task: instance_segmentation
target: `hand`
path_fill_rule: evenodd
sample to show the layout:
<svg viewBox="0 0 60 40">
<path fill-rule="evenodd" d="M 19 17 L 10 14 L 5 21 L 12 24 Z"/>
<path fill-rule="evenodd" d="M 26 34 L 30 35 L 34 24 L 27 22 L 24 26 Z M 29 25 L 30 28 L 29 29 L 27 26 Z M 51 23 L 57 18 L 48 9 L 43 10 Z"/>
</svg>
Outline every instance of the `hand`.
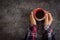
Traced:
<svg viewBox="0 0 60 40">
<path fill-rule="evenodd" d="M 33 12 L 31 12 L 30 19 L 31 26 L 36 25 L 36 20 L 34 19 Z"/>
<path fill-rule="evenodd" d="M 53 19 L 51 13 L 50 13 L 47 11 L 44 12 L 46 13 L 45 20 L 45 24 L 44 22 L 45 26 L 53 24 L 52 23 Z"/>
</svg>

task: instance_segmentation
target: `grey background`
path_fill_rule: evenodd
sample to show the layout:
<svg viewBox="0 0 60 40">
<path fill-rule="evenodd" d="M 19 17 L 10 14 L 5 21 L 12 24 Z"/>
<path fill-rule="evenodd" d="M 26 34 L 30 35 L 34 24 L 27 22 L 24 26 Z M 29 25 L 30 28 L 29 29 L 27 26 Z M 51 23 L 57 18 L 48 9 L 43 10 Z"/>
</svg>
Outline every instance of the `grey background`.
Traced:
<svg viewBox="0 0 60 40">
<path fill-rule="evenodd" d="M 42 8 L 52 13 L 54 20 L 51 26 L 53 27 L 55 34 L 57 40 L 60 40 L 60 1 L 58 0 L 0 0 L 0 40 L 24 40 L 25 36 L 27 32 L 27 29 L 29 25 L 29 17 L 30 13 L 33 9 L 38 8 L 36 7 Z M 39 40 L 40 40 L 40 39 L 38 36 Z M 40 37 L 39 33 L 38 34 Z"/>
</svg>

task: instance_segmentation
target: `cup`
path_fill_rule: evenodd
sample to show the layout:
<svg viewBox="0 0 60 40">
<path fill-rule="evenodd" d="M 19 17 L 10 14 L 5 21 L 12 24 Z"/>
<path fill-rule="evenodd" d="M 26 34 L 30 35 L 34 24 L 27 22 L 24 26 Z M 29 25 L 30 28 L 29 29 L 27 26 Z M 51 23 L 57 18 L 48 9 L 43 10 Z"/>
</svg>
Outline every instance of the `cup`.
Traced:
<svg viewBox="0 0 60 40">
<path fill-rule="evenodd" d="M 41 21 L 45 19 L 45 16 L 46 14 L 42 8 L 37 8 L 33 10 L 33 14 L 34 18 L 38 21 Z"/>
</svg>

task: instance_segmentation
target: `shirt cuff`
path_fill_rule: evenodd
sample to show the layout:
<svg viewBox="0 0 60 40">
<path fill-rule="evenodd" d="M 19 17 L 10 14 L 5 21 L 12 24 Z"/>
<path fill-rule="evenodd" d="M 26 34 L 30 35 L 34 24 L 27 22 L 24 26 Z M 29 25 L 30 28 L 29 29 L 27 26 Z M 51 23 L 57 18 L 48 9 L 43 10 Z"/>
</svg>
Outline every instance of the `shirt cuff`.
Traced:
<svg viewBox="0 0 60 40">
<path fill-rule="evenodd" d="M 49 25 L 47 25 L 43 28 L 46 30 L 51 26 Z"/>
<path fill-rule="evenodd" d="M 38 26 L 34 25 L 30 27 L 29 26 L 29 30 L 32 32 L 37 32 L 37 27 Z"/>
</svg>

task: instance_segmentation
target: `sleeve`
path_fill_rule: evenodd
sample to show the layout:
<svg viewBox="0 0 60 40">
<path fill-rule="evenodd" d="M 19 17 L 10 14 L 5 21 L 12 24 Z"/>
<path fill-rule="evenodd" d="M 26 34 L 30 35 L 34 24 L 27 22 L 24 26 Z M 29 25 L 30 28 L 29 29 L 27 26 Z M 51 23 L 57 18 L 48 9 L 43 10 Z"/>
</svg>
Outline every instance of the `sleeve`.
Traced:
<svg viewBox="0 0 60 40">
<path fill-rule="evenodd" d="M 37 40 L 37 27 L 38 26 L 34 25 L 28 28 L 28 30 L 27 39 L 25 40 Z"/>
<path fill-rule="evenodd" d="M 53 30 L 51 27 L 51 26 L 48 25 L 44 27 L 44 31 L 42 39 L 45 40 L 56 40 L 55 37 Z"/>
</svg>

